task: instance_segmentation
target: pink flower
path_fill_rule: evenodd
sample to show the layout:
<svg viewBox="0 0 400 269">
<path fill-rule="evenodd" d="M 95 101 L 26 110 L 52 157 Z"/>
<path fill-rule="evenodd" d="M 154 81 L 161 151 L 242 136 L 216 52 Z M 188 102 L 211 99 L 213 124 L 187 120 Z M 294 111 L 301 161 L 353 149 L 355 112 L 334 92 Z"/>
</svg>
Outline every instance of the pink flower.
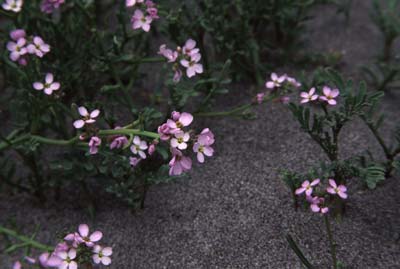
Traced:
<svg viewBox="0 0 400 269">
<path fill-rule="evenodd" d="M 24 258 L 27 262 L 31 264 L 35 264 L 36 263 L 36 259 L 33 258 L 28 256 L 25 256 Z"/>
<path fill-rule="evenodd" d="M 41 58 L 47 53 L 50 52 L 50 46 L 43 41 L 41 37 L 35 36 L 33 39 L 33 43 L 28 45 L 27 48 L 28 52 L 31 54 L 37 54 L 35 55 Z"/>
<path fill-rule="evenodd" d="M 213 156 L 214 152 L 214 150 L 211 146 L 214 142 L 215 141 L 213 133 L 207 128 L 201 132 L 201 133 L 198 138 L 197 142 L 194 144 L 193 149 L 194 152 L 197 153 L 197 159 L 200 163 L 204 163 L 204 155 L 208 156 L 209 157 Z"/>
<path fill-rule="evenodd" d="M 138 10 L 135 10 L 134 14 L 131 20 L 132 25 L 133 29 L 138 29 L 142 28 L 145 32 L 148 32 L 150 29 L 150 25 L 152 21 L 152 18 L 149 16 L 145 16 L 143 12 L 141 10 L 137 9 Z"/>
<path fill-rule="evenodd" d="M 199 54 L 200 49 L 196 48 L 196 41 L 195 41 L 192 39 L 188 39 L 185 44 L 183 48 L 182 49 L 183 53 L 188 56 L 192 57 L 194 55 Z"/>
<path fill-rule="evenodd" d="M 171 130 L 167 123 L 166 123 L 162 124 L 162 125 L 158 127 L 158 134 L 160 135 L 160 139 L 164 141 L 169 140 L 171 135 L 170 130 Z"/>
<path fill-rule="evenodd" d="M 79 233 L 75 232 L 69 234 L 64 237 L 64 240 L 70 242 L 71 245 L 76 249 L 81 242 L 82 241 L 80 236 Z M 60 243 L 56 246 L 55 253 L 61 252 L 63 251 L 67 251 L 69 248 L 68 244 L 64 242 L 65 243 Z"/>
<path fill-rule="evenodd" d="M 142 159 L 146 159 L 146 155 L 144 151 L 145 150 L 148 148 L 147 143 L 146 141 L 142 140 L 141 140 L 139 136 L 135 136 L 133 140 L 133 144 L 132 144 L 131 148 L 130 148 L 133 154 L 138 154 Z"/>
<path fill-rule="evenodd" d="M 92 256 L 94 264 L 100 264 L 100 263 L 107 266 L 111 264 L 111 260 L 110 256 L 112 255 L 112 248 L 110 247 L 104 247 L 104 248 L 98 245 L 96 245 L 95 247 L 94 245 L 93 251 L 94 255 Z"/>
<path fill-rule="evenodd" d="M 47 73 L 45 79 L 45 83 L 37 82 L 33 83 L 33 88 L 37 90 L 44 90 L 44 93 L 48 95 L 51 95 L 53 91 L 59 90 L 60 86 L 60 83 L 58 82 L 54 82 L 54 78 L 53 74 L 49 73 Z"/>
<path fill-rule="evenodd" d="M 61 261 L 61 265 L 59 265 L 59 268 L 66 269 L 77 269 L 78 267 L 78 265 L 76 261 L 74 261 L 77 255 L 76 249 L 72 248 L 68 251 L 69 252 L 65 251 L 60 252 L 56 255 L 63 261 Z"/>
<path fill-rule="evenodd" d="M 119 136 L 115 138 L 114 138 L 110 145 L 110 149 L 117 149 L 115 148 L 119 149 L 125 147 L 128 143 L 129 142 L 127 138 L 124 136 Z"/>
<path fill-rule="evenodd" d="M 94 110 L 89 114 L 88 110 L 84 107 L 82 106 L 78 108 L 79 115 L 80 114 L 83 118 L 84 119 L 76 120 L 73 124 L 76 129 L 80 129 L 81 128 L 86 124 L 91 124 L 96 122 L 95 118 L 96 118 L 99 116 L 100 112 L 98 109 Z"/>
<path fill-rule="evenodd" d="M 329 179 L 329 187 L 327 187 L 326 191 L 331 194 L 336 195 L 336 194 L 343 199 L 347 199 L 348 195 L 347 194 L 347 188 L 343 185 L 342 185 L 337 186 L 337 184 L 334 179 Z"/>
<path fill-rule="evenodd" d="M 170 119 L 167 120 L 167 125 L 170 129 L 170 133 L 175 133 L 179 132 L 182 128 L 188 126 L 192 123 L 193 119 L 193 117 L 190 113 L 184 112 L 180 114 L 179 118 L 174 120 Z"/>
<path fill-rule="evenodd" d="M 328 213 L 329 209 L 329 208 L 324 206 L 324 203 L 325 199 L 320 197 L 312 197 L 311 203 L 310 207 L 312 211 L 317 213 L 319 212 L 323 214 L 324 214 Z"/>
<path fill-rule="evenodd" d="M 258 104 L 262 104 L 262 103 L 264 99 L 265 93 L 258 93 L 256 96 L 256 97 Z"/>
<path fill-rule="evenodd" d="M 323 87 L 323 92 L 324 96 L 320 96 L 319 99 L 323 101 L 325 101 L 330 105 L 336 105 L 337 103 L 338 102 L 334 99 L 340 95 L 338 94 L 340 94 L 338 89 L 332 89 L 326 86 Z"/>
<path fill-rule="evenodd" d="M 303 103 L 307 103 L 311 101 L 314 101 L 318 99 L 318 95 L 316 94 L 315 93 L 315 89 L 313 86 L 313 89 L 312 87 L 308 93 L 306 92 L 301 92 L 300 95 L 302 99 L 301 101 L 302 105 Z"/>
<path fill-rule="evenodd" d="M 13 269 L 22 269 L 22 265 L 20 261 L 16 261 L 13 265 Z"/>
<path fill-rule="evenodd" d="M 96 231 L 89 235 L 89 228 L 87 224 L 80 224 L 78 228 L 80 239 L 79 239 L 81 243 L 85 243 L 87 247 L 93 247 L 95 242 L 98 242 L 103 237 L 102 232 L 98 231 Z"/>
<path fill-rule="evenodd" d="M 148 153 L 149 155 L 153 155 L 156 149 L 156 146 L 157 142 L 153 142 L 152 145 L 151 143 L 148 149 Z"/>
<path fill-rule="evenodd" d="M 171 145 L 173 148 L 177 148 L 181 150 L 183 150 L 187 148 L 187 143 L 185 142 L 188 142 L 190 138 L 190 134 L 186 132 L 180 131 L 175 134 L 175 138 L 174 136 L 171 140 Z"/>
<path fill-rule="evenodd" d="M 26 32 L 22 29 L 16 29 L 10 32 L 10 34 L 11 39 L 13 39 L 15 41 L 17 41 L 21 38 L 25 38 L 26 36 Z"/>
<path fill-rule="evenodd" d="M 297 88 L 301 87 L 301 83 L 298 82 L 295 78 L 289 77 L 287 75 L 286 80 L 287 82 L 294 87 Z"/>
<path fill-rule="evenodd" d="M 126 0 L 126 7 L 131 7 L 137 4 L 138 3 L 142 3 L 145 1 L 143 0 Z"/>
<path fill-rule="evenodd" d="M 296 189 L 295 194 L 298 195 L 302 194 L 304 191 L 306 195 L 309 196 L 311 195 L 313 191 L 313 187 L 319 184 L 320 183 L 320 179 L 316 179 L 311 182 L 311 183 L 307 180 L 303 182 L 300 188 Z"/>
<path fill-rule="evenodd" d="M 196 73 L 200 74 L 203 73 L 203 68 L 202 64 L 197 63 L 200 61 L 201 57 L 202 56 L 198 53 L 194 54 L 191 54 L 190 59 L 191 60 L 183 59 L 180 61 L 181 65 L 188 69 L 186 69 L 186 72 L 187 76 L 190 78 L 196 75 Z"/>
<path fill-rule="evenodd" d="M 6 1 L 2 4 L 2 8 L 5 10 L 10 11 L 17 13 L 21 11 L 23 3 L 23 0 L 5 0 Z"/>
<path fill-rule="evenodd" d="M 173 80 L 173 81 L 177 83 L 178 82 L 181 80 L 182 76 L 183 75 L 181 70 L 178 68 L 176 68 L 174 73 Z"/>
<path fill-rule="evenodd" d="M 152 19 L 159 19 L 158 13 L 158 9 L 154 7 L 150 7 L 146 9 L 147 12 Z"/>
<path fill-rule="evenodd" d="M 101 139 L 99 137 L 95 136 L 92 136 L 88 144 L 89 146 L 89 150 L 90 154 L 92 154 L 93 155 L 98 153 L 98 148 L 101 144 Z"/>
<path fill-rule="evenodd" d="M 176 51 L 172 51 L 171 49 L 167 49 L 165 44 L 163 44 L 162 46 L 161 44 L 158 54 L 159 54 L 163 56 L 171 63 L 171 62 L 175 62 L 178 57 L 178 52 Z"/>
<path fill-rule="evenodd" d="M 130 157 L 130 164 L 132 167 L 136 167 L 139 163 L 141 160 L 140 158 L 134 157 Z"/>
<path fill-rule="evenodd" d="M 40 7 L 42 12 L 49 14 L 53 13 L 55 9 L 58 9 L 62 3 L 63 4 L 66 1 L 64 0 L 43 0 Z"/>
<path fill-rule="evenodd" d="M 50 255 L 50 254 L 46 252 L 47 253 L 42 253 L 39 257 L 39 261 L 40 265 L 46 268 L 49 267 L 57 267 L 61 265 L 62 261 L 58 256 L 54 255 Z"/>
<path fill-rule="evenodd" d="M 192 162 L 190 158 L 186 156 L 183 155 L 182 152 L 177 149 L 173 148 L 171 148 L 171 152 L 173 156 L 173 157 L 169 163 L 170 168 L 169 173 L 170 176 L 174 176 L 181 175 L 182 173 L 190 170 L 192 166 Z"/>
<path fill-rule="evenodd" d="M 10 41 L 7 44 L 7 50 L 11 51 L 10 52 L 10 58 L 12 61 L 16 61 L 18 60 L 24 55 L 28 52 L 27 48 L 25 47 L 26 43 L 26 39 L 24 38 L 19 38 L 16 42 Z"/>
<path fill-rule="evenodd" d="M 173 111 L 171 114 L 171 118 L 175 121 L 179 120 L 179 119 L 181 115 L 181 113 L 176 111 Z"/>
<path fill-rule="evenodd" d="M 271 81 L 269 81 L 265 84 L 267 89 L 272 89 L 281 87 L 283 82 L 286 80 L 286 75 L 281 76 L 279 77 L 276 73 L 272 73 L 271 76 Z"/>
</svg>

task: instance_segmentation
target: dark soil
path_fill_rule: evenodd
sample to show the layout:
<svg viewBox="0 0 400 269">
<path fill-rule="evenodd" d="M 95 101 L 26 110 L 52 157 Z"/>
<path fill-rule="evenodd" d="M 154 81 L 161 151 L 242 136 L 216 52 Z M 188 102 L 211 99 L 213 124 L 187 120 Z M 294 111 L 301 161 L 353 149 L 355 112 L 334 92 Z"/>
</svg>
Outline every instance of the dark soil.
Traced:
<svg viewBox="0 0 400 269">
<path fill-rule="evenodd" d="M 32 200 L 24 196 L 0 196 L 0 224 L 12 217 L 27 232 L 33 232 L 36 225 L 42 225 L 37 237 L 45 243 L 54 244 L 56 232 L 64 229 L 73 230 L 81 223 L 88 223 L 92 228 L 103 230 L 105 243 L 109 243 L 114 249 L 112 268 L 291 268 L 301 268 L 299 261 L 287 244 L 284 236 L 289 232 L 304 250 L 307 256 L 320 268 L 329 268 L 330 256 L 322 218 L 310 212 L 294 211 L 289 190 L 280 179 L 278 170 L 287 168 L 303 173 L 321 160 L 325 160 L 325 156 L 293 120 L 286 107 L 276 104 L 267 104 L 256 109 L 258 119 L 253 121 L 230 119 L 205 120 L 217 136 L 216 156 L 201 166 L 197 165 L 191 173 L 191 179 L 154 187 L 149 190 L 145 209 L 133 215 L 127 207 L 116 206 L 113 200 L 102 201 L 96 218 L 92 221 L 73 199 L 65 199 L 61 202 L 47 204 L 45 208 L 32 204 Z M 372 191 L 355 182 L 350 182 L 349 198 L 347 214 L 340 223 L 334 223 L 334 236 L 338 246 L 338 255 L 341 262 L 350 268 L 400 268 L 400 188 L 399 178 L 391 178 L 377 189 Z M 335 14 L 335 10 L 329 7 L 318 8 L 314 15 L 318 18 L 309 26 L 311 34 L 310 50 L 324 51 L 332 49 L 345 52 L 342 70 L 347 75 L 359 78 L 358 66 L 370 62 L 380 49 L 380 32 L 370 23 L 368 15 L 368 0 L 354 0 L 351 22 L 347 27 L 343 18 Z M 342 149 L 341 154 L 346 157 L 365 151 L 367 147 L 379 153 L 379 147 L 367 129 L 359 122 L 355 122 L 341 138 Z M 390 131 L 399 121 L 400 110 L 399 106 L 400 94 L 393 93 L 385 97 L 383 109 L 388 115 L 385 127 Z M 9 268 L 12 261 L 9 257 L 0 255 L 0 268 Z M 236 98 L 226 103 L 233 103 L 240 99 Z"/>
</svg>

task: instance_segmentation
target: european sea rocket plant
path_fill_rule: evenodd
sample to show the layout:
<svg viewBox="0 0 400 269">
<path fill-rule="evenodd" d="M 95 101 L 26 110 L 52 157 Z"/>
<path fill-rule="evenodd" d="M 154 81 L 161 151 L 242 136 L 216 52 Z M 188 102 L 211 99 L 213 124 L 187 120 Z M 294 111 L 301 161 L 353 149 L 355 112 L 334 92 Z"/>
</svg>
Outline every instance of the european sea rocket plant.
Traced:
<svg viewBox="0 0 400 269">
<path fill-rule="evenodd" d="M 44 245 L 38 242 L 19 235 L 14 231 L 1 226 L 0 227 L 0 233 L 6 236 L 10 236 L 22 241 L 15 249 L 28 247 L 44 251 L 36 257 L 32 256 L 26 256 L 21 260 L 14 262 L 12 269 L 35 268 L 71 269 L 86 268 L 98 268 L 98 266 L 109 266 L 112 262 L 111 258 L 113 251 L 111 247 L 101 244 L 100 241 L 104 235 L 99 230 L 92 233 L 89 232 L 89 226 L 86 224 L 82 224 L 78 226 L 78 231 L 68 234 L 54 247 Z"/>
</svg>

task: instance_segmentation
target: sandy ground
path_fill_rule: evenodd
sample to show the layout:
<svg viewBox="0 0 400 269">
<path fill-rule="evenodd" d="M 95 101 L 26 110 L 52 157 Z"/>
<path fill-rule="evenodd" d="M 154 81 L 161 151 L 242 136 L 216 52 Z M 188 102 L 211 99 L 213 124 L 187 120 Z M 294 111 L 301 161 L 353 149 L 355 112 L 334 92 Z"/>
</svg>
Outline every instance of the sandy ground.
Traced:
<svg viewBox="0 0 400 269">
<path fill-rule="evenodd" d="M 306 254 L 320 268 L 328 268 L 329 254 L 322 218 L 309 212 L 295 212 L 292 207 L 290 193 L 279 177 L 279 169 L 287 168 L 303 172 L 325 157 L 315 144 L 301 131 L 285 107 L 275 104 L 257 107 L 258 119 L 253 121 L 226 119 L 205 120 L 217 135 L 216 156 L 203 165 L 196 165 L 189 180 L 180 180 L 175 183 L 153 187 L 149 192 L 145 209 L 133 215 L 125 206 L 116 206 L 115 201 L 106 199 L 100 202 L 100 208 L 95 219 L 91 219 L 73 198 L 60 203 L 48 203 L 45 208 L 35 206 L 29 198 L 20 195 L 12 197 L 0 195 L 0 224 L 12 217 L 27 232 L 32 232 L 38 223 L 42 228 L 37 237 L 45 243 L 54 243 L 54 234 L 61 230 L 73 230 L 81 223 L 87 223 L 105 233 L 104 241 L 114 248 L 112 269 L 147 268 L 301 268 L 299 261 L 285 241 L 285 235 L 290 232 L 303 248 Z M 355 182 L 350 183 L 348 213 L 342 221 L 334 224 L 334 235 L 338 245 L 339 260 L 350 268 L 374 268 L 379 269 L 400 268 L 400 195 L 398 178 L 391 178 L 375 191 L 367 190 Z M 343 18 L 336 16 L 331 8 L 321 8 L 316 11 L 317 21 L 310 26 L 311 36 L 310 48 L 318 50 L 336 49 L 346 53 L 342 70 L 352 76 L 358 77 L 358 66 L 371 60 L 379 48 L 379 33 L 368 20 L 367 0 L 356 0 L 354 4 L 350 26 L 346 27 Z M 372 150 L 379 150 L 373 138 L 362 124 L 355 122 L 341 139 L 343 147 L 341 154 L 347 156 L 362 152 L 367 144 Z M 387 128 L 391 130 L 400 116 L 399 95 L 386 95 L 383 108 L 388 114 Z M 0 255 L 0 268 L 9 268 L 11 258 Z M 234 104 L 239 98 L 227 101 Z"/>
</svg>

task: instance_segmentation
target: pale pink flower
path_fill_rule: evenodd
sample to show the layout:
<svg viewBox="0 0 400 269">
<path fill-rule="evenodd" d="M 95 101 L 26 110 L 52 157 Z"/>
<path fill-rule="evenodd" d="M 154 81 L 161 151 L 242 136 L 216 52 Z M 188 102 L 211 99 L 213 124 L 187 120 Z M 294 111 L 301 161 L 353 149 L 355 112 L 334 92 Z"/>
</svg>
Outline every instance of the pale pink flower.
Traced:
<svg viewBox="0 0 400 269">
<path fill-rule="evenodd" d="M 89 153 L 93 155 L 98 153 L 98 148 L 101 144 L 101 139 L 99 137 L 95 136 L 92 136 L 88 144 L 89 148 Z"/>
<path fill-rule="evenodd" d="M 20 261 L 16 261 L 13 265 L 13 269 L 22 269 L 22 265 Z"/>
<path fill-rule="evenodd" d="M 25 47 L 26 43 L 26 39 L 24 38 L 19 38 L 16 42 L 10 41 L 7 44 L 7 50 L 11 51 L 10 52 L 10 58 L 12 61 L 16 61 L 18 60 L 24 55 L 28 52 L 27 48 Z"/>
<path fill-rule="evenodd" d="M 190 139 L 190 134 L 187 132 L 180 131 L 180 132 L 175 133 L 175 137 L 172 138 L 170 143 L 173 148 L 177 148 L 181 150 L 183 150 L 187 148 L 187 143 Z"/>
<path fill-rule="evenodd" d="M 320 212 L 321 214 L 325 214 L 328 213 L 329 209 L 328 207 L 324 206 L 324 203 L 325 199 L 321 197 L 312 197 L 311 199 L 311 203 L 310 207 L 312 211 L 317 213 Z"/>
<path fill-rule="evenodd" d="M 154 7 L 148 7 L 146 10 L 150 17 L 155 20 L 155 19 L 159 19 L 158 13 L 158 9 Z"/>
<path fill-rule="evenodd" d="M 40 265 L 46 268 L 51 267 L 57 267 L 61 265 L 62 263 L 62 261 L 58 256 L 54 255 L 50 255 L 52 254 L 45 252 L 47 253 L 42 253 L 39 257 L 39 261 Z"/>
<path fill-rule="evenodd" d="M 194 55 L 199 54 L 200 49 L 196 48 L 196 41 L 195 41 L 192 39 L 188 39 L 182 49 L 183 53 L 188 56 L 192 57 Z"/>
<path fill-rule="evenodd" d="M 328 193 L 335 195 L 337 195 L 343 199 L 347 199 L 348 195 L 347 194 L 347 189 L 344 185 L 340 185 L 338 186 L 334 179 L 329 179 L 329 184 L 330 186 L 326 189 Z"/>
<path fill-rule="evenodd" d="M 203 68 L 202 64 L 197 63 L 200 61 L 201 57 L 202 56 L 198 53 L 194 54 L 191 54 L 190 59 L 191 60 L 183 59 L 180 61 L 181 65 L 188 69 L 186 69 L 186 72 L 187 76 L 190 78 L 196 75 L 196 74 L 200 74 L 203 73 Z"/>
<path fill-rule="evenodd" d="M 4 10 L 11 11 L 17 13 L 21 11 L 23 4 L 23 0 L 5 0 L 3 4 L 2 3 L 2 7 Z"/>
<path fill-rule="evenodd" d="M 142 159 L 135 157 L 130 157 L 130 164 L 132 167 L 136 167 Z"/>
<path fill-rule="evenodd" d="M 148 149 L 148 153 L 149 155 L 153 155 L 156 150 L 157 141 L 156 143 L 156 141 L 152 143 L 151 143 Z"/>
<path fill-rule="evenodd" d="M 303 103 L 307 103 L 311 101 L 314 101 L 318 99 L 318 95 L 316 94 L 315 93 L 316 89 L 314 87 L 312 88 L 311 88 L 309 92 L 301 92 L 300 95 L 302 99 L 301 101 L 302 105 Z"/>
<path fill-rule="evenodd" d="M 133 140 L 133 143 L 130 149 L 131 149 L 132 153 L 138 155 L 143 159 L 146 159 L 146 155 L 144 151 L 148 148 L 147 142 L 143 140 L 141 140 L 139 136 L 135 136 Z"/>
<path fill-rule="evenodd" d="M 214 136 L 214 134 L 207 128 L 202 131 L 193 147 L 193 151 L 198 154 L 197 155 L 197 160 L 201 163 L 205 162 L 204 161 L 204 155 L 209 157 L 213 156 L 214 152 L 214 150 L 211 146 L 214 142 L 215 141 Z"/>
<path fill-rule="evenodd" d="M 44 42 L 42 38 L 38 36 L 36 36 L 33 38 L 33 42 L 27 46 L 27 49 L 30 54 L 34 54 L 39 57 L 43 57 L 46 53 L 50 52 L 50 46 Z"/>
<path fill-rule="evenodd" d="M 92 256 L 94 264 L 100 264 L 100 263 L 106 266 L 110 265 L 111 264 L 111 260 L 110 256 L 112 255 L 112 248 L 110 247 L 104 247 L 104 248 L 98 245 L 96 245 L 95 247 L 94 245 L 93 251 L 94 255 Z"/>
<path fill-rule="evenodd" d="M 148 32 L 150 29 L 150 25 L 152 21 L 152 20 L 151 16 L 145 16 L 143 12 L 141 10 L 137 9 L 138 10 L 135 10 L 134 14 L 131 20 L 132 25 L 133 29 L 138 29 L 142 28 L 145 32 Z"/>
<path fill-rule="evenodd" d="M 170 176 L 174 176 L 181 175 L 182 173 L 190 170 L 192 166 L 192 162 L 190 158 L 188 157 L 183 155 L 182 152 L 177 149 L 173 148 L 171 148 L 171 152 L 173 156 L 169 163 L 170 168 L 169 173 Z"/>
<path fill-rule="evenodd" d="M 282 86 L 282 84 L 286 79 L 286 75 L 280 76 L 279 77 L 276 73 L 272 73 L 271 76 L 271 81 L 266 82 L 265 86 L 267 87 L 265 88 L 271 89 L 278 88 Z"/>
<path fill-rule="evenodd" d="M 175 62 L 178 57 L 178 53 L 177 51 L 173 51 L 170 49 L 166 48 L 166 46 L 164 43 L 162 46 L 161 44 L 158 54 L 159 54 L 165 57 L 170 63 Z"/>
<path fill-rule="evenodd" d="M 295 194 L 298 195 L 302 194 L 304 191 L 306 195 L 309 196 L 311 195 L 313 191 L 313 187 L 319 184 L 320 183 L 320 179 L 316 179 L 311 182 L 311 183 L 307 180 L 303 182 L 300 188 L 296 189 Z"/>
<path fill-rule="evenodd" d="M 96 244 L 93 243 L 100 241 L 102 237 L 102 232 L 98 231 L 96 231 L 89 235 L 89 228 L 87 224 L 81 224 L 80 226 L 79 224 L 78 230 L 80 238 L 79 239 L 81 243 L 85 243 L 87 247 L 92 247 Z"/>
<path fill-rule="evenodd" d="M 74 261 L 77 255 L 76 249 L 72 248 L 68 251 L 64 251 L 57 253 L 58 257 L 62 260 L 61 263 L 61 265 L 59 265 L 59 269 L 77 269 L 78 267 L 78 265 L 76 261 Z"/>
<path fill-rule="evenodd" d="M 265 96 L 265 93 L 258 93 L 256 96 L 256 97 L 258 104 L 262 104 L 263 101 Z"/>
<path fill-rule="evenodd" d="M 58 82 L 54 82 L 54 77 L 52 73 L 47 73 L 45 77 L 45 83 L 37 82 L 33 83 L 33 88 L 37 90 L 43 90 L 45 94 L 50 95 L 54 92 L 53 91 L 59 90 L 60 86 L 60 83 Z"/>
<path fill-rule="evenodd" d="M 126 7 L 132 7 L 138 3 L 142 3 L 145 1 L 143 0 L 126 0 Z"/>
<path fill-rule="evenodd" d="M 77 248 L 78 246 L 82 241 L 81 237 L 80 237 L 79 233 L 75 232 L 69 234 L 64 237 L 64 240 L 69 242 L 74 248 Z M 55 253 L 66 251 L 69 249 L 69 245 L 64 242 L 62 243 L 60 243 L 56 246 Z"/>
<path fill-rule="evenodd" d="M 15 29 L 10 32 L 10 36 L 14 41 L 18 41 L 20 38 L 24 38 L 26 37 L 26 33 L 25 30 L 21 29 Z"/>
<path fill-rule="evenodd" d="M 188 126 L 192 123 L 193 119 L 193 117 L 190 113 L 184 112 L 183 113 L 182 112 L 177 120 L 168 119 L 167 121 L 167 125 L 170 129 L 170 133 L 174 133 L 178 132 L 184 127 Z"/>
<path fill-rule="evenodd" d="M 176 111 L 172 111 L 174 112 L 171 112 L 171 116 L 172 120 L 176 121 L 179 120 L 179 119 L 181 115 L 181 113 Z"/>
<path fill-rule="evenodd" d="M 79 113 L 83 118 L 79 120 L 76 120 L 73 124 L 76 129 L 80 129 L 81 128 L 86 124 L 91 124 L 96 122 L 95 118 L 96 118 L 99 116 L 100 112 L 98 109 L 94 110 L 90 113 L 88 111 L 85 107 L 82 106 L 78 108 L 78 111 Z"/>
<path fill-rule="evenodd" d="M 160 139 L 164 141 L 169 140 L 171 136 L 171 132 L 170 132 L 171 130 L 167 123 L 166 123 L 162 124 L 162 125 L 158 127 L 158 134 L 160 135 Z"/>
<path fill-rule="evenodd" d="M 338 102 L 334 99 L 338 97 L 340 93 L 338 89 L 332 89 L 327 86 L 324 86 L 323 89 L 323 93 L 324 95 L 319 97 L 319 99 L 326 102 L 330 105 L 336 105 L 337 103 Z"/>
<path fill-rule="evenodd" d="M 286 80 L 287 82 L 294 87 L 297 88 L 301 87 L 301 83 L 296 80 L 295 78 L 289 77 L 287 75 Z"/>
</svg>

